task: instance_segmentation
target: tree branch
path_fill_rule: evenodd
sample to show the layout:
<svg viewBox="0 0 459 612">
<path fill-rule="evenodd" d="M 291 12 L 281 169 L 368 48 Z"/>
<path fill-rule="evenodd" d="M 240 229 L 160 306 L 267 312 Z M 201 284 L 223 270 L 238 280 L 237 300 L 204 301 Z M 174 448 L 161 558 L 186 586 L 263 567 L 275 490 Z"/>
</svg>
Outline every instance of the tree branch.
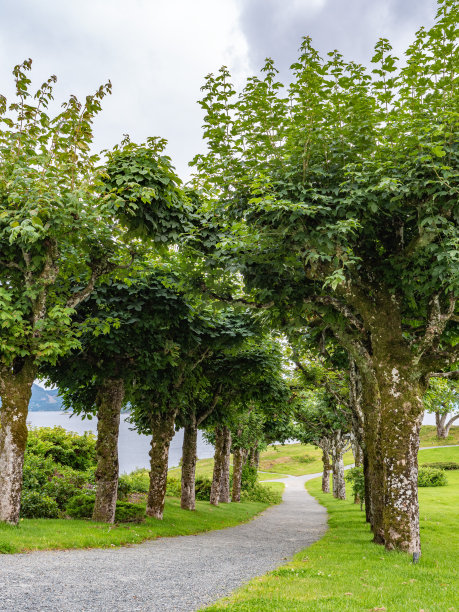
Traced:
<svg viewBox="0 0 459 612">
<path fill-rule="evenodd" d="M 416 351 L 418 362 L 426 351 L 433 346 L 435 342 L 442 334 L 448 322 L 454 314 L 456 299 L 452 293 L 448 296 L 448 306 L 446 312 L 442 313 L 441 311 L 440 296 L 437 294 L 432 297 L 430 303 L 430 308 L 429 317 L 425 333 Z"/>
</svg>

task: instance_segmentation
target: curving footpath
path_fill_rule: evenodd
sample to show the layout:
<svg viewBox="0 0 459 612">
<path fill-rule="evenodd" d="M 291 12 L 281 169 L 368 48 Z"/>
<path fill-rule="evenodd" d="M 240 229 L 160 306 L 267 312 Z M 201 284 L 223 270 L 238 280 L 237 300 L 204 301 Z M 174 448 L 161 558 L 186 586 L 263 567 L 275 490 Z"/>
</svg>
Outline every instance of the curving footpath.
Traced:
<svg viewBox="0 0 459 612">
<path fill-rule="evenodd" d="M 286 484 L 282 504 L 268 509 L 252 521 L 236 527 L 190 536 L 156 539 L 136 546 L 110 549 L 35 552 L 30 554 L 0 555 L 0 611 L 11 612 L 89 612 L 136 611 L 191 612 L 210 604 L 227 595 L 250 579 L 273 569 L 286 562 L 297 552 L 319 539 L 327 529 L 327 512 L 305 489 L 303 483 L 322 474 L 314 474 L 298 477 L 291 476 L 278 480 Z"/>
</svg>

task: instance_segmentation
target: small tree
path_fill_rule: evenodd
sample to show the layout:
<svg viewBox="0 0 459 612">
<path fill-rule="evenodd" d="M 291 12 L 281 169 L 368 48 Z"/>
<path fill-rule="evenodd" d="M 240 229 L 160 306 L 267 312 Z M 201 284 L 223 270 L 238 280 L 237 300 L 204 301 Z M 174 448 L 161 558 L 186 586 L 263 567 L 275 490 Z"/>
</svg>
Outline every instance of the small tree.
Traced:
<svg viewBox="0 0 459 612">
<path fill-rule="evenodd" d="M 424 404 L 428 412 L 435 414 L 437 433 L 437 438 L 441 440 L 447 438 L 451 427 L 455 421 L 459 419 L 459 385 L 457 381 L 449 380 L 446 378 L 430 378 L 429 387 L 424 397 Z"/>
</svg>

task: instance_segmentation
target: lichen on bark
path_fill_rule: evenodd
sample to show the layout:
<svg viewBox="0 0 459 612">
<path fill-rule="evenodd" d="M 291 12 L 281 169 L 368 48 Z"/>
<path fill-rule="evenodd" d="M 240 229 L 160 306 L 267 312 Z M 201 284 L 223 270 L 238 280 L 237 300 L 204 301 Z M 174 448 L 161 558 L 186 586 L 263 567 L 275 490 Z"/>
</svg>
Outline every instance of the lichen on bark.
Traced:
<svg viewBox="0 0 459 612">
<path fill-rule="evenodd" d="M 124 381 L 120 379 L 106 379 L 99 388 L 97 396 L 97 415 L 98 419 L 96 452 L 97 466 L 95 475 L 96 483 L 96 493 L 95 504 L 92 519 L 99 522 L 114 523 L 115 517 L 119 472 L 118 447 L 120 416 L 124 398 Z"/>
</svg>

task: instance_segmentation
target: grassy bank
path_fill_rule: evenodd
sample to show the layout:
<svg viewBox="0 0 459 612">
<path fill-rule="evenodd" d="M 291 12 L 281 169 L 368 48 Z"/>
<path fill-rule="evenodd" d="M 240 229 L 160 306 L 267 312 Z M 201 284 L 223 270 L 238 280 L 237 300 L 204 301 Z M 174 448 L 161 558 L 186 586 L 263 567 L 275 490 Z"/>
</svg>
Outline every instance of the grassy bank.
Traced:
<svg viewBox="0 0 459 612">
<path fill-rule="evenodd" d="M 145 540 L 161 537 L 187 535 L 234 526 L 249 520 L 266 508 L 268 504 L 256 502 L 246 502 L 238 504 L 223 504 L 217 507 L 210 506 L 208 502 L 197 502 L 195 513 L 180 509 L 180 500 L 167 497 L 163 521 L 149 518 L 142 524 L 128 524 L 110 525 L 82 520 L 50 519 L 23 519 L 17 527 L 0 523 L 0 553 L 13 553 L 47 549 L 66 549 L 116 546 L 139 543 Z"/>
<path fill-rule="evenodd" d="M 237 612 L 277 612 L 386 610 L 390 612 L 441 612 L 459 610 L 457 554 L 459 550 L 459 471 L 448 472 L 448 487 L 419 488 L 422 547 L 423 553 L 419 564 L 413 565 L 408 555 L 387 551 L 371 542 L 371 537 L 362 512 L 349 501 L 339 501 L 321 492 L 319 479 L 307 483 L 308 490 L 327 508 L 329 515 L 329 530 L 321 540 L 295 556 L 293 562 L 252 581 L 233 596 L 210 607 L 209 611 L 225 610 Z M 421 451 L 420 462 L 427 461 L 459 460 L 459 448 Z"/>
</svg>

